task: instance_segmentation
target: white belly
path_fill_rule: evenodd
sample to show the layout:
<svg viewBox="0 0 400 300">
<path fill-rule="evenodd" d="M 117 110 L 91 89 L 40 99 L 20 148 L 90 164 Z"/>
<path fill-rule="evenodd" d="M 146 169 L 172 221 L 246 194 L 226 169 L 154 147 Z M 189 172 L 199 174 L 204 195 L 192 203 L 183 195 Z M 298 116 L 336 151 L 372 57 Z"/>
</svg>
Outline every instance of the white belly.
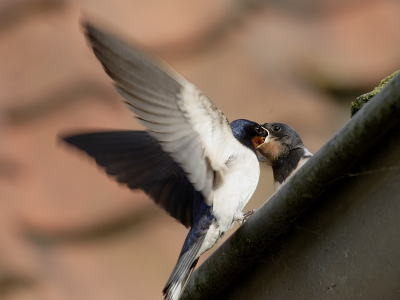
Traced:
<svg viewBox="0 0 400 300">
<path fill-rule="evenodd" d="M 219 187 L 215 190 L 213 204 L 213 213 L 217 220 L 218 229 L 223 233 L 233 225 L 233 221 L 243 216 L 242 210 L 253 194 L 258 184 L 260 173 L 259 163 L 256 155 L 249 149 L 241 145 L 242 148 L 238 155 L 234 158 L 231 161 L 227 166 L 229 170 L 220 178 L 222 182 Z"/>
<path fill-rule="evenodd" d="M 260 171 L 258 159 L 254 152 L 240 144 L 235 144 L 235 150 L 236 156 L 231 159 L 227 164 L 228 171 L 226 171 L 221 175 L 217 175 L 216 182 L 217 186 L 214 192 L 213 205 L 213 213 L 217 221 L 211 225 L 207 231 L 206 236 L 202 245 L 198 252 L 197 257 L 212 247 L 228 229 L 232 227 L 235 219 L 243 218 L 242 210 L 253 194 L 257 186 L 259 179 Z M 237 151 L 239 147 L 240 151 Z"/>
</svg>

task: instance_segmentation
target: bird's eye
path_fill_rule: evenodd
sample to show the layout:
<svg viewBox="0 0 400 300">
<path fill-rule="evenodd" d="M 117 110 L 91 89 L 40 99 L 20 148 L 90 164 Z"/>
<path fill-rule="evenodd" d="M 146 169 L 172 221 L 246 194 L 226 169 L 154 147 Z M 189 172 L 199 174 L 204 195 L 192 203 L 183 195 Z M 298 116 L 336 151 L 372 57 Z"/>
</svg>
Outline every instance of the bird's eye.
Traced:
<svg viewBox="0 0 400 300">
<path fill-rule="evenodd" d="M 273 131 L 280 131 L 281 129 L 282 128 L 278 125 L 274 125 L 273 127 Z"/>
<path fill-rule="evenodd" d="M 264 130 L 263 130 L 261 126 L 257 126 L 255 129 L 257 133 L 258 134 L 262 134 Z"/>
</svg>

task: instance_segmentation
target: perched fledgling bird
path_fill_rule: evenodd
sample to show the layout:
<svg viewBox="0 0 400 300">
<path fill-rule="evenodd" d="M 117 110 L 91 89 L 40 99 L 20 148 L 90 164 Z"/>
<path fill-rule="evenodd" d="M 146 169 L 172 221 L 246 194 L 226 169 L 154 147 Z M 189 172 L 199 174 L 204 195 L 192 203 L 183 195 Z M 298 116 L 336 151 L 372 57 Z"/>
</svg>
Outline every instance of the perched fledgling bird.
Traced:
<svg viewBox="0 0 400 300">
<path fill-rule="evenodd" d="M 298 133 L 294 129 L 287 125 L 282 123 L 266 123 L 261 125 L 264 128 L 268 131 L 268 135 L 264 143 L 257 147 L 257 149 L 265 158 L 268 164 L 272 165 L 274 180 L 274 184 L 275 190 L 278 190 L 308 159 L 313 156 L 303 143 Z"/>
<path fill-rule="evenodd" d="M 118 91 L 125 99 L 129 107 L 138 117 L 139 121 L 147 127 L 149 131 L 126 131 L 87 133 L 65 137 L 65 141 L 88 153 L 110 175 L 116 176 L 116 180 L 126 184 L 132 189 L 141 188 L 157 203 L 184 225 L 191 228 L 184 243 L 177 263 L 163 291 L 166 299 L 179 299 L 201 254 L 210 249 L 235 222 L 243 222 L 247 215 L 242 213 L 243 208 L 253 194 L 258 183 L 260 171 L 255 148 L 263 143 L 268 132 L 255 122 L 243 119 L 236 120 L 229 124 L 225 115 L 205 96 L 192 84 L 171 69 L 117 38 L 85 23 L 86 34 L 98 59 L 114 82 Z"/>
</svg>

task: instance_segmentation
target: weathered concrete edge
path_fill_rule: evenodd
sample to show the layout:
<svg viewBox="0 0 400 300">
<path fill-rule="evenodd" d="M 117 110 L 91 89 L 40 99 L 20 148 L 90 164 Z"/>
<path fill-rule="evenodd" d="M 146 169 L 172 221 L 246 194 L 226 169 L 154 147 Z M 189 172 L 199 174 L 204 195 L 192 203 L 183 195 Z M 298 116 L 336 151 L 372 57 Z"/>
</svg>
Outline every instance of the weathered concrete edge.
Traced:
<svg viewBox="0 0 400 300">
<path fill-rule="evenodd" d="M 282 234 L 291 226 L 299 215 L 328 187 L 330 183 L 342 177 L 353 163 L 373 145 L 377 143 L 383 135 L 400 121 L 400 76 L 398 75 L 375 97 L 374 101 L 369 102 L 326 143 L 280 190 L 270 197 L 250 219 L 242 226 L 205 261 L 193 274 L 181 299 L 212 299 L 221 291 L 242 271 L 248 267 Z"/>
</svg>

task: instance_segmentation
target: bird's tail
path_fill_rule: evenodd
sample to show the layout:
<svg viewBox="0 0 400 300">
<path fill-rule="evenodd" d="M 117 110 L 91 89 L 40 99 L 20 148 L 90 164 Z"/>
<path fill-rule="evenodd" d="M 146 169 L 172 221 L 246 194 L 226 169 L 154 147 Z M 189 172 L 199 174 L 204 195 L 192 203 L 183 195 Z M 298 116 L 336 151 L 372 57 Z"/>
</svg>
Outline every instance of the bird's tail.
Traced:
<svg viewBox="0 0 400 300">
<path fill-rule="evenodd" d="M 163 291 L 164 296 L 166 300 L 178 300 L 183 292 L 187 284 L 190 277 L 193 272 L 198 261 L 200 255 L 199 251 L 205 237 L 205 233 L 198 237 L 198 233 L 194 229 L 193 226 L 191 230 L 186 238 L 184 245 L 177 263 Z"/>
<path fill-rule="evenodd" d="M 163 299 L 168 300 L 178 300 L 182 294 L 188 282 L 190 277 L 194 270 L 199 258 L 195 259 L 188 269 L 187 268 L 180 273 L 177 277 L 176 279 L 171 282 L 164 288 L 163 293 L 165 298 Z"/>
</svg>

